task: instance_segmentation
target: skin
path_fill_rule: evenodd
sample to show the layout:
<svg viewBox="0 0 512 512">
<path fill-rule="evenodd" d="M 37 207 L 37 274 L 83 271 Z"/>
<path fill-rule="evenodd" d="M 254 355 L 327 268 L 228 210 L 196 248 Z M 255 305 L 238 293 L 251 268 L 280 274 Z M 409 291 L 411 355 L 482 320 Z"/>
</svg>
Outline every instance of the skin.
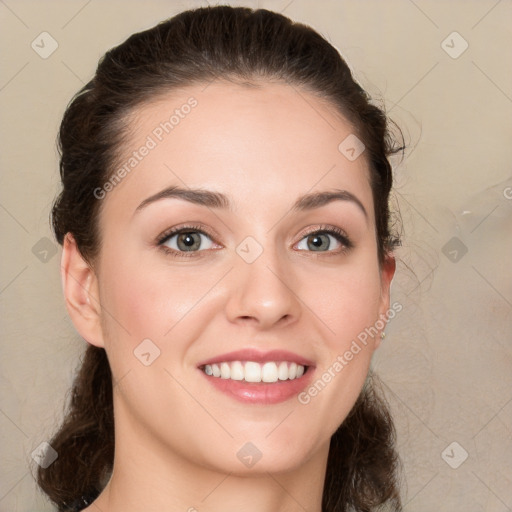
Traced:
<svg viewBox="0 0 512 512">
<path fill-rule="evenodd" d="M 215 390 L 198 371 L 197 364 L 208 357 L 244 348 L 289 350 L 315 361 L 315 381 L 347 350 L 355 338 L 389 309 L 389 287 L 396 267 L 392 255 L 382 267 L 378 264 L 373 202 L 365 154 L 350 162 L 337 147 L 354 129 L 335 110 L 311 94 L 280 83 L 264 83 L 256 87 L 216 82 L 171 93 L 139 108 L 129 120 L 130 136 L 123 149 L 125 161 L 166 117 L 193 95 L 198 105 L 103 199 L 100 219 L 101 251 L 91 266 L 80 256 L 71 234 L 66 237 L 62 259 L 62 274 L 67 307 L 76 328 L 87 341 L 106 350 L 113 373 L 116 444 L 114 474 L 103 493 L 86 511 L 221 511 L 239 509 L 249 512 L 309 510 L 321 512 L 321 498 L 330 437 L 352 408 L 366 378 L 372 355 L 381 337 L 369 338 L 367 345 L 306 405 L 295 398 L 273 405 L 245 405 Z M 213 236 L 202 238 L 201 250 L 189 256 L 173 257 L 156 242 L 162 232 L 186 224 L 198 224 Z M 178 198 L 160 199 L 136 211 L 141 202 L 171 185 L 220 191 L 232 202 L 232 210 L 197 205 Z M 304 193 L 346 189 L 360 200 L 368 216 L 352 201 L 334 201 L 319 208 L 298 212 L 291 211 L 292 204 Z M 308 231 L 320 230 L 323 224 L 345 230 L 354 247 L 341 253 L 342 244 L 325 235 L 321 252 L 307 244 Z M 147 337 L 160 349 L 160 356 L 148 367 L 133 355 L 136 348 Z M 249 265 L 235 249 L 249 235 L 264 249 L 260 256 Z M 242 464 L 236 453 L 249 441 L 263 454 L 251 469 Z"/>
</svg>

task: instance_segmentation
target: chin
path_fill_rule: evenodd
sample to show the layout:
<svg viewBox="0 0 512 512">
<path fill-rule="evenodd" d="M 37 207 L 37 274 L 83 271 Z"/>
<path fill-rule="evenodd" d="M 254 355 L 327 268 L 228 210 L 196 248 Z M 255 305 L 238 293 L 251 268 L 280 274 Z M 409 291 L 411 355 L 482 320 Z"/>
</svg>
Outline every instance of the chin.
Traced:
<svg viewBox="0 0 512 512">
<path fill-rule="evenodd" d="M 268 431 L 259 438 L 254 435 L 251 440 L 241 441 L 235 441 L 219 453 L 215 460 L 204 461 L 204 465 L 209 469 L 242 477 L 259 475 L 264 476 L 268 473 L 287 473 L 298 469 L 318 453 L 318 449 L 313 446 L 308 447 L 296 437 L 297 442 L 290 442 L 290 437 L 285 441 L 282 437 L 278 436 L 271 441 L 264 438 Z M 307 439 L 307 436 L 303 436 L 299 439 Z"/>
</svg>

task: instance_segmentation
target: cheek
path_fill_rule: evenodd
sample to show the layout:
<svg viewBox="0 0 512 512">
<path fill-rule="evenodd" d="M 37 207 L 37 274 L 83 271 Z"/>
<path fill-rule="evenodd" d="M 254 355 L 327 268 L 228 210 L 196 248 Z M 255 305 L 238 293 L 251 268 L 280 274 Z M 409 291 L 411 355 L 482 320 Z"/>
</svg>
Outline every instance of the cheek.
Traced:
<svg viewBox="0 0 512 512">
<path fill-rule="evenodd" d="M 141 371 L 141 361 L 136 355 L 149 353 L 158 355 L 151 367 L 165 367 L 174 371 L 182 371 L 182 366 L 188 364 L 187 355 L 189 348 L 202 333 L 214 316 L 219 314 L 223 306 L 206 294 L 219 279 L 218 272 L 181 269 L 164 264 L 155 264 L 154 260 L 145 262 L 143 258 L 132 258 L 127 254 L 119 261 L 105 258 L 100 286 L 100 295 L 103 312 L 102 321 L 105 345 L 114 375 L 118 378 L 133 370 Z"/>
<path fill-rule="evenodd" d="M 378 319 L 381 293 L 379 267 L 375 262 L 362 256 L 357 263 L 341 267 L 338 272 L 328 274 L 329 279 L 321 278 L 316 279 L 316 284 L 327 283 L 328 287 L 316 286 L 310 296 L 309 303 L 322 324 L 325 335 L 319 343 L 319 349 L 325 356 L 316 370 L 315 378 L 312 384 L 299 398 L 299 402 L 320 416 L 326 418 L 325 427 L 327 433 L 332 433 L 346 416 L 354 404 L 366 378 L 377 338 L 373 327 Z"/>
<path fill-rule="evenodd" d="M 330 340 L 339 349 L 375 323 L 378 318 L 381 294 L 379 267 L 371 261 L 355 265 L 348 265 L 317 279 L 307 278 L 305 282 L 309 282 L 306 302 L 325 326 Z"/>
<path fill-rule="evenodd" d="M 132 338 L 149 337 L 162 338 L 167 331 L 187 313 L 197 300 L 200 290 L 195 291 L 193 283 L 186 279 L 185 273 L 174 270 L 164 271 L 160 267 L 126 256 L 114 264 L 104 264 L 104 278 L 100 284 L 102 289 L 101 300 L 106 311 L 112 315 L 109 324 L 115 321 L 127 330 Z"/>
<path fill-rule="evenodd" d="M 322 429 L 326 437 L 332 435 L 347 416 L 355 403 L 366 379 L 378 334 L 372 329 L 379 317 L 380 283 L 378 268 L 372 270 L 372 266 L 365 266 L 365 272 L 359 274 L 352 266 L 348 272 L 341 272 L 330 280 L 330 292 L 323 294 L 317 292 L 311 298 L 314 309 L 324 325 L 323 331 L 325 335 L 319 343 L 319 351 L 325 355 L 315 371 L 315 376 L 310 386 L 298 396 L 298 401 L 311 418 L 323 418 Z M 314 431 L 319 425 L 312 419 L 309 427 Z"/>
</svg>

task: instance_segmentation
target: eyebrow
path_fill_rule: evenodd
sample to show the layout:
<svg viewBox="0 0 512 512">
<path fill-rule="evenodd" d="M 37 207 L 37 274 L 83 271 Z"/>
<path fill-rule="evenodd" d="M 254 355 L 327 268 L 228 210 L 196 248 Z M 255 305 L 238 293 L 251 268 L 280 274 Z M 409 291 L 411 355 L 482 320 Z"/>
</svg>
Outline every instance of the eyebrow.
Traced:
<svg viewBox="0 0 512 512">
<path fill-rule="evenodd" d="M 201 206 L 205 206 L 210 208 L 227 209 L 232 210 L 232 204 L 228 197 L 223 193 L 199 189 L 186 189 L 176 186 L 171 186 L 143 200 L 136 209 L 136 213 L 151 204 L 162 199 L 175 198 L 181 199 Z M 291 211 L 306 211 L 322 207 L 334 201 L 347 201 L 356 205 L 368 220 L 368 214 L 363 204 L 355 195 L 347 190 L 338 190 L 309 193 L 299 197 L 292 206 Z"/>
</svg>

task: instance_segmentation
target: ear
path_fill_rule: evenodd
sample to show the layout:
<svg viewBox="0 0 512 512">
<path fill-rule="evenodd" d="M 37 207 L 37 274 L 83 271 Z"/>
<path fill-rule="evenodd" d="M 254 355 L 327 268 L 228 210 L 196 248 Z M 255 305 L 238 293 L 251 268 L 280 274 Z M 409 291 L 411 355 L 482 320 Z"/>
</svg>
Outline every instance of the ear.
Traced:
<svg viewBox="0 0 512 512">
<path fill-rule="evenodd" d="M 80 253 L 75 240 L 71 233 L 67 233 L 64 240 L 61 262 L 61 276 L 64 295 L 68 312 L 73 323 L 80 335 L 89 343 L 98 347 L 104 347 L 103 333 L 101 327 L 101 305 L 99 301 L 98 284 L 96 274 Z"/>
<path fill-rule="evenodd" d="M 390 291 L 391 283 L 395 273 L 396 267 L 396 261 L 392 253 L 386 253 L 385 260 L 381 267 L 380 273 L 381 279 L 381 297 L 379 311 L 379 319 L 387 319 L 390 306 Z M 375 350 L 380 345 L 382 338 L 378 336 L 375 342 Z M 385 326 L 383 330 L 384 332 Z"/>
</svg>

